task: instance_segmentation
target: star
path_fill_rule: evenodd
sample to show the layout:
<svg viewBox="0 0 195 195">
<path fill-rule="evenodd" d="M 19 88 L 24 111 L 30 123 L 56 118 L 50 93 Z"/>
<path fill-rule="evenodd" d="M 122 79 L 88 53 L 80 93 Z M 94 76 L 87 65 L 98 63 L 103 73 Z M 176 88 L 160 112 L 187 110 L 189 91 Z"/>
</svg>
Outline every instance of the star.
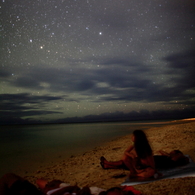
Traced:
<svg viewBox="0 0 195 195">
<path fill-rule="evenodd" d="M 182 108 L 186 105 L 194 105 L 194 79 L 193 75 L 194 67 L 195 24 L 194 22 L 193 1 L 179 2 L 142 0 L 138 2 L 128 1 L 105 1 L 100 2 L 87 0 L 83 3 L 77 0 L 69 1 L 64 0 L 58 1 L 33 1 L 30 5 L 27 0 L 22 3 L 18 1 L 1 0 L 2 24 L 0 25 L 2 37 L 0 76 L 1 97 L 5 97 L 5 105 L 7 101 L 7 95 L 12 93 L 13 97 L 22 98 L 26 101 L 30 95 L 38 102 L 31 104 L 30 113 L 22 105 L 21 101 L 10 109 L 15 111 L 15 117 L 11 111 L 14 122 L 16 117 L 20 116 L 20 120 L 35 118 L 39 120 L 40 116 L 44 116 L 42 120 L 51 120 L 69 117 L 81 117 L 105 113 L 126 112 L 137 111 L 144 109 L 149 111 L 162 110 L 171 107 L 175 110 Z M 77 102 L 79 102 L 80 112 L 75 113 Z M 58 106 L 58 116 L 55 115 L 57 104 Z M 42 112 L 37 112 L 38 105 Z M 25 110 L 18 111 L 18 106 Z M 9 105 L 13 105 L 11 97 Z M 7 109 L 4 105 L 5 113 L 7 113 Z M 68 111 L 65 109 L 69 103 Z M 45 111 L 52 113 L 47 115 Z M 97 113 L 96 107 L 100 108 Z"/>
</svg>

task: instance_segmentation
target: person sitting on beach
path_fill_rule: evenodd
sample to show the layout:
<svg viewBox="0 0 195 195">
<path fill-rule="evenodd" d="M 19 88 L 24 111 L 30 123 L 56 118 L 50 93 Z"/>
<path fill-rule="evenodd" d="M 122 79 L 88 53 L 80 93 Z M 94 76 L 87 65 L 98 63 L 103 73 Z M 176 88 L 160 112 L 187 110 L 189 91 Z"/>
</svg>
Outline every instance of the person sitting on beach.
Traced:
<svg viewBox="0 0 195 195">
<path fill-rule="evenodd" d="M 162 155 L 154 155 L 154 157 L 155 165 L 156 169 L 165 169 L 174 168 L 178 166 L 182 166 L 188 164 L 189 162 L 189 158 L 184 155 L 180 150 L 174 150 L 169 153 L 168 153 L 164 151 L 160 150 L 159 153 Z"/>
<path fill-rule="evenodd" d="M 123 156 L 121 160 L 112 162 L 107 161 L 103 156 L 100 159 L 102 168 L 106 169 L 115 168 L 124 168 L 130 170 L 130 176 L 147 177 L 152 177 L 156 173 L 155 166 L 152 149 L 151 148 L 147 138 L 145 134 L 142 130 L 135 130 L 132 136 L 132 140 L 134 144 L 129 146 L 125 151 Z"/>
</svg>

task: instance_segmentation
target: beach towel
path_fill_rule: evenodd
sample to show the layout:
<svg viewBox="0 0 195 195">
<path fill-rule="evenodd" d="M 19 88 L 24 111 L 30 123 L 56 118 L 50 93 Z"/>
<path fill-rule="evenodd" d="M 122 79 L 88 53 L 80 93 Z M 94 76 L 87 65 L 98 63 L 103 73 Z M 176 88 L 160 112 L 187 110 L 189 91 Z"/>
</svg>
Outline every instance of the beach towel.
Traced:
<svg viewBox="0 0 195 195">
<path fill-rule="evenodd" d="M 185 177 L 195 177 L 195 164 L 190 157 L 186 155 L 189 159 L 189 163 L 187 165 L 181 166 L 175 168 L 163 170 L 163 169 L 157 171 L 163 175 L 157 178 L 147 178 L 139 177 L 131 178 L 129 177 L 120 185 L 125 186 L 131 186 L 141 184 L 148 183 L 164 179 L 180 178 Z"/>
</svg>

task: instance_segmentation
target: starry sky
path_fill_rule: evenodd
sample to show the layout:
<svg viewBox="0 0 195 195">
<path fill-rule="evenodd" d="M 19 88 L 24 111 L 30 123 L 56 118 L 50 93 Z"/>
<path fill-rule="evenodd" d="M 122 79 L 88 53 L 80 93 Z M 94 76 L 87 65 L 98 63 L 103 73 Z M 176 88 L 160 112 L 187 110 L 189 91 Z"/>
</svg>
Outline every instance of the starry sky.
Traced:
<svg viewBox="0 0 195 195">
<path fill-rule="evenodd" d="M 157 116 L 162 117 L 195 117 L 195 81 L 194 77 L 195 69 L 195 0 L 189 0 L 32 0 L 1 0 L 0 5 L 1 14 L 0 21 L 0 41 L 1 45 L 0 52 L 0 124 L 6 123 L 49 122 L 61 122 L 65 121 L 111 119 L 115 120 L 124 119 L 142 119 L 146 117 L 151 118 Z"/>
</svg>

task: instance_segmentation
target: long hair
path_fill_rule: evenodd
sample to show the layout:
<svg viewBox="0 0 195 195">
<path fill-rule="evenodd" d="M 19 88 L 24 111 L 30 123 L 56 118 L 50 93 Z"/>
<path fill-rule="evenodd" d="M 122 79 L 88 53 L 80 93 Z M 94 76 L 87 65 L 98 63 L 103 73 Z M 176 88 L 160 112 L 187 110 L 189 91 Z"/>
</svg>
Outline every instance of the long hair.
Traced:
<svg viewBox="0 0 195 195">
<path fill-rule="evenodd" d="M 143 159 L 147 157 L 152 155 L 152 153 L 153 153 L 147 138 L 145 134 L 142 130 L 135 130 L 133 133 L 133 134 L 135 138 L 134 144 L 135 150 L 139 158 Z"/>
</svg>

